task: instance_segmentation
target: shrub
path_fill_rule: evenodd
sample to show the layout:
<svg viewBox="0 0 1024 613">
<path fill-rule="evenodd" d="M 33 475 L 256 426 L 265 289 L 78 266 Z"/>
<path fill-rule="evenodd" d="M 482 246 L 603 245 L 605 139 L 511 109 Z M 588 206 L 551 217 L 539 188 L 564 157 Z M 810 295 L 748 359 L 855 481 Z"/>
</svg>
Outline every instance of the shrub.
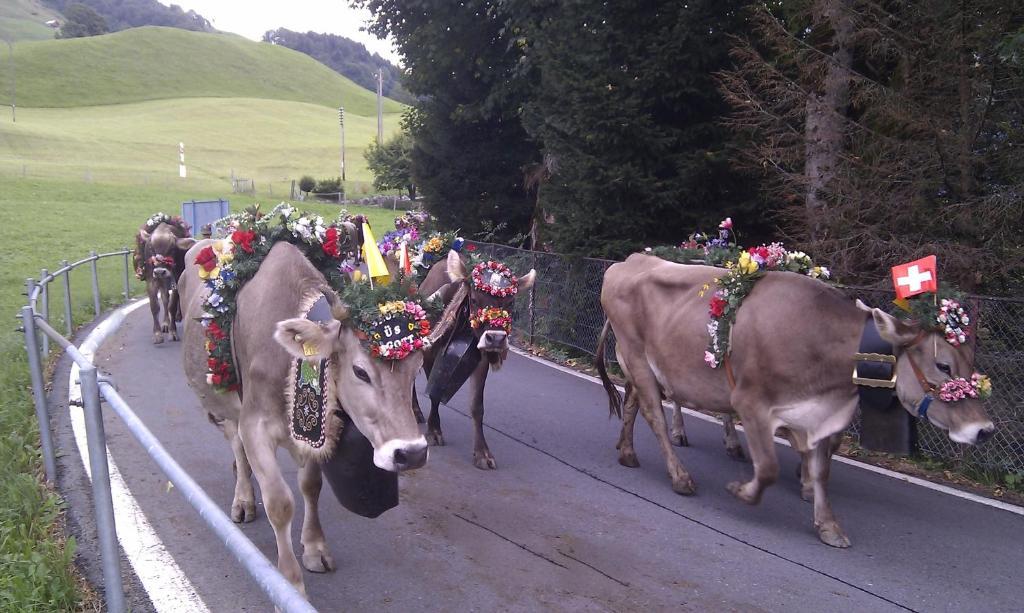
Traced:
<svg viewBox="0 0 1024 613">
<path fill-rule="evenodd" d="M 316 181 L 313 177 L 308 175 L 305 175 L 300 178 L 299 183 L 299 189 L 303 192 L 311 192 L 316 186 Z"/>
</svg>

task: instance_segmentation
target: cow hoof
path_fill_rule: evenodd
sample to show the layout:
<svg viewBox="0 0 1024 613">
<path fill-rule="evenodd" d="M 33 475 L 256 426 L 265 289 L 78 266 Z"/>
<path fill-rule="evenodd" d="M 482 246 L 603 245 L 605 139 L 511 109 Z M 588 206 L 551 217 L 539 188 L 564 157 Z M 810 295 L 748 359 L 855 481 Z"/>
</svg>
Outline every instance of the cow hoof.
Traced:
<svg viewBox="0 0 1024 613">
<path fill-rule="evenodd" d="M 496 463 L 492 455 L 488 452 L 482 453 L 474 453 L 474 466 L 479 469 L 484 470 L 491 470 L 496 469 Z"/>
<path fill-rule="evenodd" d="M 683 434 L 671 434 L 670 441 L 673 446 L 682 447 L 688 447 L 689 445 L 687 437 Z"/>
<path fill-rule="evenodd" d="M 696 492 L 696 486 L 694 481 L 688 475 L 686 478 L 673 481 L 672 488 L 677 494 L 684 495 L 694 495 Z"/>
<path fill-rule="evenodd" d="M 742 502 L 751 505 L 756 505 L 759 501 L 759 497 L 755 498 L 750 496 L 744 492 L 744 483 L 734 481 L 727 484 L 726 489 Z"/>
<path fill-rule="evenodd" d="M 438 431 L 428 431 L 425 435 L 425 437 L 429 446 L 445 446 L 445 441 L 442 432 Z"/>
<path fill-rule="evenodd" d="M 234 523 L 250 523 L 256 519 L 255 501 L 245 501 L 243 502 L 236 502 L 232 504 L 231 513 L 231 518 Z"/>
<path fill-rule="evenodd" d="M 156 333 L 155 335 L 154 333 L 153 343 L 156 344 L 161 344 L 164 342 L 164 338 L 162 333 Z"/>
<path fill-rule="evenodd" d="M 619 459 L 619 463 L 624 466 L 634 468 L 641 466 L 638 460 L 635 451 L 631 450 L 627 452 L 620 452 Z"/>
<path fill-rule="evenodd" d="M 738 445 L 730 447 L 726 445 L 726 452 L 727 456 L 733 459 L 738 461 L 745 462 L 747 459 L 742 447 L 743 446 Z"/>
<path fill-rule="evenodd" d="M 323 547 L 311 547 L 309 552 L 304 552 L 302 558 L 303 566 L 308 570 L 315 573 L 324 573 L 336 570 L 335 562 L 329 552 Z"/>
<path fill-rule="evenodd" d="M 165 333 L 169 333 L 169 327 L 166 325 L 162 325 L 161 328 L 161 332 L 167 334 Z"/>
<path fill-rule="evenodd" d="M 850 547 L 850 542 L 837 523 L 831 522 L 818 527 L 818 534 L 821 541 L 830 546 L 838 548 L 846 548 Z"/>
<path fill-rule="evenodd" d="M 804 501 L 813 503 L 814 497 L 814 489 L 812 485 L 808 487 L 801 487 L 801 497 Z"/>
</svg>

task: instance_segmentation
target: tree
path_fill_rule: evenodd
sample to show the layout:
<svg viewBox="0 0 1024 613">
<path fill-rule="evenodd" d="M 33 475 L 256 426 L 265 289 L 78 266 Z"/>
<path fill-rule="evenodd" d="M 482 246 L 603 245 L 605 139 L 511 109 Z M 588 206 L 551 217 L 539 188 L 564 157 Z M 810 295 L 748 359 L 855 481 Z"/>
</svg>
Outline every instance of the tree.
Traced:
<svg viewBox="0 0 1024 613">
<path fill-rule="evenodd" d="M 103 17 L 90 7 L 80 3 L 69 4 L 64 11 L 65 20 L 56 37 L 65 39 L 94 36 L 104 34 L 109 31 L 107 24 Z"/>
<path fill-rule="evenodd" d="M 366 151 L 365 155 L 369 168 L 374 176 L 374 187 L 379 190 L 398 189 L 406 190 L 410 198 L 416 199 L 416 187 L 411 174 L 411 157 L 413 146 L 412 138 L 408 133 L 402 132 L 382 144 L 372 143 Z"/>
<path fill-rule="evenodd" d="M 61 12 L 70 20 L 68 12 L 72 6 L 79 4 L 87 6 L 104 19 L 109 31 L 119 31 L 129 28 L 149 25 L 170 27 L 198 31 L 213 31 L 210 22 L 193 10 L 185 11 L 178 5 L 167 6 L 156 0 L 77 0 L 73 2 L 66 0 L 43 0 L 44 4 Z"/>
</svg>

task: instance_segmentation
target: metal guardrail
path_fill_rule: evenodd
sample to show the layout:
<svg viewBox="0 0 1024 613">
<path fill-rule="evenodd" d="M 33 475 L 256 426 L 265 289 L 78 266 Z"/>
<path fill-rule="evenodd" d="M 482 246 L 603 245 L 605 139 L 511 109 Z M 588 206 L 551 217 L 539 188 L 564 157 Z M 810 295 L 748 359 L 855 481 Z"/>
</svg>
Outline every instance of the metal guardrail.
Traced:
<svg viewBox="0 0 1024 613">
<path fill-rule="evenodd" d="M 51 340 L 62 348 L 78 366 L 92 479 L 93 502 L 102 561 L 105 599 L 108 610 L 117 613 L 127 611 L 123 588 L 110 482 L 101 401 L 105 399 L 135 438 L 174 485 L 199 514 L 200 518 L 222 541 L 254 581 L 278 608 L 287 612 L 315 612 L 311 605 L 210 498 L 164 448 L 119 394 L 110 380 L 99 375 L 97 367 L 69 340 L 49 324 L 49 286 L 60 277 L 64 291 L 64 318 L 67 337 L 72 336 L 74 329 L 70 274 L 78 267 L 89 264 L 91 274 L 94 317 L 100 317 L 102 307 L 97 262 L 102 258 L 124 256 L 124 301 L 131 296 L 130 250 L 126 248 L 120 251 L 98 254 L 94 251 L 87 257 L 70 264 L 66 260 L 52 273 L 43 268 L 38 282 L 30 278 L 26 280 L 27 303 L 19 313 L 23 328 L 46 477 L 50 483 L 56 484 L 56 454 L 50 429 L 44 378 L 43 356 L 48 355 Z"/>
</svg>

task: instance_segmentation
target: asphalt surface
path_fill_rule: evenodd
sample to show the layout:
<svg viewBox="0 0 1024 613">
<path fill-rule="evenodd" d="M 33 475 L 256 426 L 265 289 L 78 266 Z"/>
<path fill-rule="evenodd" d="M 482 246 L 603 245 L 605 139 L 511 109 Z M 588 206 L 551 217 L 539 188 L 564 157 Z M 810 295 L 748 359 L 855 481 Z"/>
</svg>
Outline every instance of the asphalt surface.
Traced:
<svg viewBox="0 0 1024 613">
<path fill-rule="evenodd" d="M 854 546 L 841 551 L 821 544 L 812 527 L 812 506 L 800 499 L 794 452 L 781 446 L 782 476 L 757 507 L 747 507 L 725 491 L 726 482 L 749 477 L 751 466 L 725 457 L 719 427 L 693 418 L 686 421 L 691 447 L 676 450 L 698 484 L 696 496 L 683 497 L 672 492 L 655 440 L 641 418 L 635 430 L 640 469 L 619 466 L 615 446 L 621 422 L 607 418 L 607 399 L 600 385 L 513 354 L 500 372 L 490 375 L 485 396 L 487 437 L 499 469 L 485 472 L 472 467 L 472 433 L 466 394 L 461 391 L 441 413 L 447 447 L 432 448 L 427 466 L 401 478 L 401 506 L 372 521 L 344 511 L 325 484 L 320 515 L 338 570 L 329 574 L 304 573 L 309 600 L 321 611 L 419 610 L 690 611 L 1017 611 L 1024 605 L 1023 517 L 834 462 L 830 486 L 832 505 Z M 138 309 L 101 349 L 97 365 L 115 379 L 121 394 L 182 465 L 227 512 L 233 489 L 230 449 L 218 430 L 208 422 L 182 375 L 179 343 L 152 344 L 148 309 Z M 107 415 L 108 446 L 138 504 L 211 611 L 268 611 L 271 604 L 157 469 L 115 416 Z M 272 561 L 277 561 L 273 533 L 257 496 L 258 520 L 241 528 Z M 283 452 L 278 456 L 297 499 L 297 519 L 302 515 L 293 461 Z M 136 584 L 133 611 L 148 607 Z M 293 521 L 294 543 L 299 546 L 300 520 Z M 76 462 L 65 457 L 65 471 Z"/>
</svg>

